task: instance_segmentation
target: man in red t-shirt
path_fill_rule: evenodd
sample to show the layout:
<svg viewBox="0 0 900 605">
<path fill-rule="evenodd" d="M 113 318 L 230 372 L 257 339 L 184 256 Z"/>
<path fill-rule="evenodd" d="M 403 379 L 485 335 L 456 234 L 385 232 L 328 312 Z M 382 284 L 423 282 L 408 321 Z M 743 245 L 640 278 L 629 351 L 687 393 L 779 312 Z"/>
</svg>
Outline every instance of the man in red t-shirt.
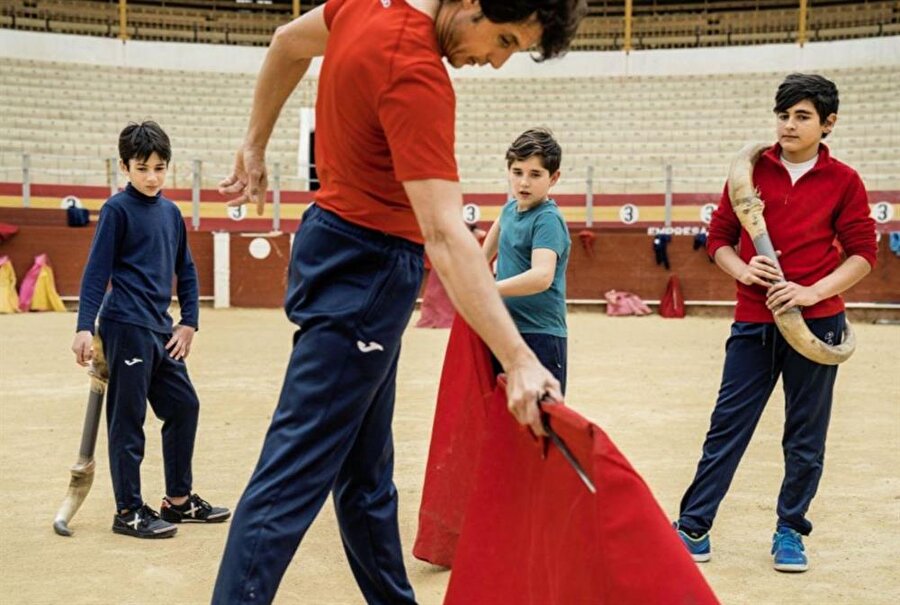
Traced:
<svg viewBox="0 0 900 605">
<path fill-rule="evenodd" d="M 822 140 L 831 132 L 837 119 L 838 93 L 835 84 L 820 76 L 793 73 L 779 86 L 775 101 L 777 143 L 761 155 L 753 170 L 753 182 L 765 204 L 764 215 L 771 240 L 778 250 L 783 276 L 769 257 L 758 254 L 748 233 L 742 229 L 726 192 L 711 220 L 707 248 L 719 266 L 738 281 L 735 320 L 728 340 L 722 382 L 694 480 L 682 498 L 676 529 L 696 561 L 707 561 L 711 557 L 709 529 L 780 374 L 783 380 L 786 404 L 783 442 L 785 474 L 778 500 L 776 529 L 771 550 L 775 570 L 800 573 L 809 567 L 802 539 L 813 529 L 806 515 L 822 474 L 827 431 L 837 366 L 814 363 L 793 349 L 780 335 L 772 317 L 799 306 L 810 330 L 827 344 L 838 344 L 844 331 L 844 305 L 840 295 L 862 279 L 876 263 L 876 240 L 865 188 L 855 170 L 831 157 Z M 834 243 L 836 238 L 847 256 L 843 260 Z"/>
<path fill-rule="evenodd" d="M 321 187 L 304 217 L 294 242 L 285 309 L 298 327 L 280 399 L 255 470 L 235 512 L 213 595 L 213 603 L 269 603 L 304 534 L 332 490 L 345 551 L 367 603 L 415 603 L 403 563 L 397 523 L 397 492 L 392 480 L 393 460 L 391 425 L 400 339 L 412 311 L 421 280 L 424 248 L 462 315 L 494 352 L 508 375 L 509 410 L 518 421 L 543 435 L 537 402 L 544 395 L 561 400 L 559 385 L 522 340 L 504 307 L 477 244 L 459 219 L 462 199 L 454 153 L 455 95 L 442 58 L 455 67 L 490 64 L 497 69 L 515 52 L 537 47 L 546 59 L 566 50 L 586 9 L 586 0 L 332 0 L 276 31 L 257 82 L 248 130 L 232 174 L 220 185 L 222 193 L 236 196 L 231 205 L 255 202 L 261 212 L 267 183 L 263 152 L 283 104 L 307 70 L 312 57 L 324 55 L 318 85 L 316 154 Z"/>
</svg>

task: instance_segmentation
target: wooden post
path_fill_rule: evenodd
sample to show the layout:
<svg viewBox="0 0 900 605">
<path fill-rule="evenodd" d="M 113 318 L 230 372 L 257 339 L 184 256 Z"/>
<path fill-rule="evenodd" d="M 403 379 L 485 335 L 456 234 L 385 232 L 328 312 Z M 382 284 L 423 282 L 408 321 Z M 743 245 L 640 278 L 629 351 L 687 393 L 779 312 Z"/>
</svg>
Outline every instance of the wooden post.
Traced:
<svg viewBox="0 0 900 605">
<path fill-rule="evenodd" d="M 124 40 L 128 40 L 127 25 L 127 0 L 119 0 L 119 39 Z"/>
<path fill-rule="evenodd" d="M 300 16 L 300 0 L 293 0 L 292 5 L 292 18 L 296 19 L 296 18 Z"/>
<path fill-rule="evenodd" d="M 800 0 L 799 5 L 798 28 L 798 43 L 802 48 L 807 40 L 807 0 Z"/>
<path fill-rule="evenodd" d="M 623 50 L 627 53 L 632 50 L 632 0 L 626 0 L 625 5 L 625 29 Z"/>
</svg>

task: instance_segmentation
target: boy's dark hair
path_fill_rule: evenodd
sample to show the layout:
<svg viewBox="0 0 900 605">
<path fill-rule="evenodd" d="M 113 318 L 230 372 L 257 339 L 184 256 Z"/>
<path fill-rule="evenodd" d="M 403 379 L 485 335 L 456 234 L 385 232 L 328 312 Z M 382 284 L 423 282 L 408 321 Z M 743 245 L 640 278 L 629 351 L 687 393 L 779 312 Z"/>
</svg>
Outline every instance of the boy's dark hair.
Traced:
<svg viewBox="0 0 900 605">
<path fill-rule="evenodd" d="M 540 157 L 542 165 L 551 175 L 558 171 L 561 164 L 562 152 L 560 147 L 549 130 L 541 128 L 527 130 L 518 137 L 506 151 L 507 169 L 516 161 L 523 161 L 536 156 Z"/>
<path fill-rule="evenodd" d="M 119 155 L 122 162 L 128 167 L 130 160 L 145 161 L 155 152 L 167 165 L 171 158 L 171 146 L 169 138 L 160 126 L 155 121 L 145 121 L 139 124 L 130 122 L 120 133 L 118 145 Z"/>
<path fill-rule="evenodd" d="M 774 113 L 786 112 L 791 107 L 804 100 L 809 100 L 814 106 L 819 116 L 820 123 L 824 124 L 827 117 L 838 112 L 839 100 L 837 87 L 833 82 L 819 75 L 794 73 L 786 77 L 776 91 Z M 828 135 L 824 132 L 823 139 Z"/>
<path fill-rule="evenodd" d="M 482 12 L 487 19 L 494 23 L 525 23 L 533 14 L 542 27 L 542 35 L 539 45 L 540 55 L 534 60 L 541 61 L 564 54 L 569 47 L 581 20 L 587 13 L 587 0 L 481 0 L 480 5 Z"/>
</svg>

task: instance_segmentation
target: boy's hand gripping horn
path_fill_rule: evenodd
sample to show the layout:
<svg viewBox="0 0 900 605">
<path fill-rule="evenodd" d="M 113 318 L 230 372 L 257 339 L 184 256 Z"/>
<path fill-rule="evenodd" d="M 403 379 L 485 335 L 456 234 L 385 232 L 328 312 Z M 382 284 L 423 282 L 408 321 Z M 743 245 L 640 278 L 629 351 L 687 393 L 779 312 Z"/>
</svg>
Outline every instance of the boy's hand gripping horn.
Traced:
<svg viewBox="0 0 900 605">
<path fill-rule="evenodd" d="M 763 214 L 763 202 L 753 185 L 752 176 L 754 166 L 760 155 L 771 145 L 763 143 L 748 143 L 738 153 L 732 162 L 728 179 L 728 187 L 731 204 L 741 224 L 751 237 L 757 254 L 768 256 L 781 271 L 774 247 L 769 237 Z M 825 365 L 836 365 L 848 359 L 856 348 L 856 337 L 850 325 L 847 321 L 841 345 L 829 345 L 817 338 L 810 330 L 803 319 L 800 308 L 795 307 L 782 314 L 774 316 L 776 325 L 787 342 L 798 352 L 812 361 Z"/>
<path fill-rule="evenodd" d="M 89 396 L 83 428 L 81 444 L 77 461 L 70 471 L 70 481 L 66 496 L 53 522 L 54 531 L 60 536 L 72 536 L 72 530 L 67 526 L 82 504 L 91 488 L 95 471 L 94 453 L 105 391 L 109 376 L 109 372 L 105 357 L 101 340 L 95 332 L 93 344 L 93 357 L 89 371 L 91 379 Z"/>
</svg>

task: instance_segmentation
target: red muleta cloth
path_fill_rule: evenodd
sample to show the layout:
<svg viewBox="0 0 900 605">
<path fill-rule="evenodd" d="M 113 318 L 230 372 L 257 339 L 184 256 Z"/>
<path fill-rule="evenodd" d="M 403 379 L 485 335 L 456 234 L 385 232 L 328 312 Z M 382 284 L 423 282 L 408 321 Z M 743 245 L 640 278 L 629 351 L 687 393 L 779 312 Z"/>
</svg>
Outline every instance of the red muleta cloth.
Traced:
<svg viewBox="0 0 900 605">
<path fill-rule="evenodd" d="M 448 568 L 452 564 L 467 502 L 473 487 L 488 405 L 492 401 L 496 382 L 491 363 L 489 350 L 462 318 L 457 314 L 450 332 L 439 389 L 419 516 L 419 526 L 413 550 L 414 557 Z"/>
<path fill-rule="evenodd" d="M 542 457 L 544 443 L 519 426 L 507 410 L 505 389 L 499 384 L 487 412 L 475 484 L 469 500 L 444 605 L 708 605 L 719 603 L 645 483 L 602 430 L 566 406 L 545 405 L 551 425 L 593 481 L 598 493 L 592 494 L 552 442 Z"/>
</svg>

